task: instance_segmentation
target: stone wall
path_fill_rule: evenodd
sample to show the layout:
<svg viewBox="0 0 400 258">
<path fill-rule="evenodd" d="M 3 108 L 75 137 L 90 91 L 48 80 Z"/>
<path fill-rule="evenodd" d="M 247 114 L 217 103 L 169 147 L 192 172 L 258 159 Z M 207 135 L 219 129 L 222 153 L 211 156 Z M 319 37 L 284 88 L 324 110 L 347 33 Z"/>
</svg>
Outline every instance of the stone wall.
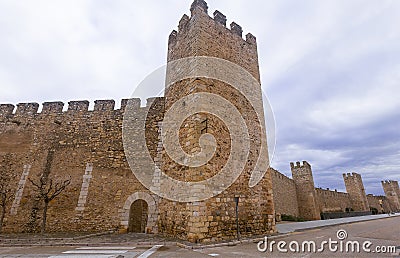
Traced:
<svg viewBox="0 0 400 258">
<path fill-rule="evenodd" d="M 321 212 L 345 212 L 346 208 L 351 209 L 351 205 L 348 193 L 334 191 L 327 189 L 316 188 L 316 197 L 317 201 L 318 209 Z"/>
<path fill-rule="evenodd" d="M 361 198 L 357 194 L 355 200 L 351 198 L 350 194 L 333 190 L 318 188 L 311 190 L 314 185 L 311 167 L 306 161 L 301 164 L 297 161 L 296 165 L 291 164 L 292 172 L 296 180 L 287 177 L 275 169 L 270 168 L 273 186 L 274 207 L 277 214 L 284 214 L 310 219 L 307 214 L 314 212 L 314 219 L 319 219 L 316 214 L 325 213 L 335 213 L 345 212 L 358 209 L 353 204 L 359 205 Z M 397 210 L 393 200 L 396 193 L 397 185 L 383 180 L 384 183 L 386 196 L 375 196 L 371 194 L 366 196 L 368 204 L 364 211 L 369 211 L 371 207 L 377 209 L 379 213 L 387 213 Z M 356 190 L 356 194 L 364 193 L 360 174 L 353 173 L 352 175 L 346 175 L 344 180 L 353 180 L 346 182 L 351 191 Z M 387 198 L 388 194 L 391 198 Z M 299 206 L 303 203 L 303 207 Z M 301 215 L 306 214 L 307 216 Z"/>
<path fill-rule="evenodd" d="M 38 183 L 41 178 L 47 185 L 71 178 L 71 183 L 62 194 L 50 203 L 47 221 L 47 231 L 92 232 L 115 230 L 126 232 L 131 220 L 131 206 L 139 200 L 143 201 L 138 212 L 147 220 L 145 229 L 141 226 L 140 231 L 163 234 L 194 242 L 206 242 L 235 239 L 238 233 L 242 236 L 262 235 L 275 233 L 274 212 L 318 220 L 320 211 L 330 211 L 343 210 L 351 205 L 360 209 L 368 209 L 368 201 L 376 208 L 382 198 L 382 210 L 400 209 L 398 204 L 399 190 L 398 184 L 383 184 L 387 198 L 370 196 L 364 200 L 362 181 L 352 174 L 356 185 L 346 184 L 349 194 L 330 191 L 315 188 L 310 164 L 306 162 L 291 164 L 293 180 L 270 168 L 255 187 L 248 186 L 259 156 L 265 133 L 257 118 L 264 119 L 258 108 L 262 106 L 262 100 L 256 38 L 250 32 L 243 40 L 241 27 L 233 21 L 226 29 L 226 18 L 220 11 L 215 11 L 212 17 L 208 16 L 208 5 L 202 0 L 195 0 L 191 8 L 191 17 L 184 15 L 178 24 L 178 30 L 170 33 L 168 45 L 168 62 L 184 57 L 203 56 L 216 57 L 235 63 L 255 78 L 257 86 L 246 89 L 247 95 L 225 82 L 208 78 L 193 78 L 179 81 L 165 91 L 165 98 L 152 98 L 145 107 L 140 107 L 140 99 L 122 100 L 120 109 L 115 109 L 115 100 L 95 100 L 94 110 L 88 111 L 89 101 L 69 101 L 67 111 L 63 112 L 64 102 L 44 102 L 42 113 L 38 113 L 39 103 L 21 103 L 17 105 L 5 104 L 0 105 L 0 154 L 1 184 L 16 194 L 7 206 L 4 231 L 9 232 L 37 232 L 41 221 L 43 205 L 31 180 Z M 179 129 L 179 143 L 187 153 L 194 154 L 200 151 L 199 140 L 204 134 L 212 134 L 217 142 L 216 153 L 208 164 L 190 170 L 173 162 L 163 148 L 160 135 L 165 113 L 177 100 L 192 93 L 202 92 L 222 96 L 233 105 L 244 119 L 250 146 L 242 173 L 233 184 L 217 195 L 204 201 L 179 202 L 160 198 L 144 187 L 135 176 L 147 168 L 153 174 L 153 190 L 162 186 L 159 168 L 163 168 L 168 176 L 178 180 L 196 182 L 209 179 L 216 175 L 229 157 L 232 141 L 228 128 L 219 117 L 201 112 L 186 119 Z M 129 165 L 126 154 L 139 147 L 132 140 L 145 130 L 145 143 L 150 155 L 150 160 L 141 158 L 145 150 L 140 148 L 137 163 Z M 132 146 L 124 148 L 122 130 L 125 111 L 132 111 L 131 121 L 145 121 L 145 127 L 128 127 Z M 238 81 L 244 79 L 233 71 L 228 71 L 230 79 Z M 265 164 L 269 164 L 268 153 L 264 153 Z M 249 99 L 255 100 L 255 106 Z"/>
<path fill-rule="evenodd" d="M 61 195 L 49 203 L 47 231 L 101 231 L 122 228 L 120 211 L 124 206 L 126 199 L 136 192 L 149 192 L 136 179 L 126 161 L 122 140 L 122 131 L 123 109 L 114 110 L 114 101 L 96 101 L 94 111 L 88 111 L 88 101 L 75 101 L 69 102 L 68 111 L 62 112 L 63 104 L 59 102 L 43 103 L 43 112 L 37 113 L 38 104 L 34 103 L 18 104 L 17 110 L 13 113 L 14 106 L 10 105 L 0 105 L 0 122 L 0 159 L 7 157 L 9 166 L 8 172 L 17 172 L 17 176 L 10 186 L 16 191 L 16 198 L 8 205 L 4 230 L 10 232 L 26 232 L 37 231 L 40 224 L 42 204 L 36 200 L 37 192 L 28 178 L 38 183 L 46 168 L 49 172 L 49 180 L 57 181 L 71 178 L 71 183 Z M 122 109 L 127 101 L 122 100 Z"/>
<path fill-rule="evenodd" d="M 270 171 L 272 180 L 274 201 L 275 212 L 278 214 L 282 214 L 291 215 L 295 217 L 299 217 L 299 213 L 298 206 L 296 189 L 295 182 L 290 178 L 284 175 L 278 171 L 270 167 Z"/>
<path fill-rule="evenodd" d="M 375 196 L 371 194 L 368 194 L 367 197 L 369 205 L 370 208 L 374 208 L 378 210 L 378 213 L 387 213 L 395 211 L 394 207 L 392 207 L 390 202 L 386 196 Z"/>
<path fill-rule="evenodd" d="M 160 141 L 160 129 L 164 116 L 164 99 L 159 99 L 149 107 L 147 119 L 144 115 L 146 109 L 139 107 L 140 100 L 122 101 L 120 109 L 114 110 L 115 102 L 111 100 L 95 100 L 94 111 L 88 111 L 89 101 L 70 101 L 66 112 L 63 112 L 63 102 L 44 102 L 42 113 L 37 113 L 39 105 L 35 103 L 21 103 L 14 114 L 12 105 L 0 105 L 0 157 L 6 155 L 12 171 L 20 171 L 20 176 L 12 184 L 17 195 L 12 205 L 12 215 L 7 215 L 6 231 L 37 231 L 41 216 L 42 204 L 28 178 L 37 181 L 42 177 L 47 182 L 71 178 L 71 183 L 63 193 L 51 203 L 48 213 L 48 231 L 100 231 L 118 229 L 122 232 L 129 228 L 131 205 L 138 199 L 145 200 L 148 205 L 148 220 L 146 232 L 157 232 L 195 242 L 217 241 L 236 238 L 238 230 L 241 236 L 268 234 L 275 231 L 271 176 L 267 171 L 257 186 L 249 187 L 250 175 L 258 159 L 259 150 L 265 137 L 265 133 L 257 122 L 257 115 L 264 122 L 263 112 L 256 114 L 257 107 L 262 107 L 261 91 L 256 38 L 249 33 L 243 40 L 241 26 L 232 22 L 229 30 L 225 27 L 226 17 L 216 10 L 212 19 L 207 13 L 207 4 L 201 0 L 195 0 L 191 8 L 191 17 L 184 15 L 179 23 L 179 30 L 171 33 L 168 46 L 168 62 L 182 57 L 203 56 L 218 57 L 232 62 L 242 67 L 256 79 L 257 85 L 249 91 L 253 96 L 246 96 L 226 83 L 209 79 L 181 81 L 165 93 L 167 108 L 179 98 L 193 92 L 207 92 L 223 96 L 236 107 L 244 118 L 252 140 L 243 172 L 229 188 L 213 198 L 199 202 L 176 202 L 156 197 L 139 182 L 130 169 L 137 173 L 149 167 L 156 176 L 154 163 L 165 170 L 166 174 L 176 179 L 186 181 L 198 181 L 213 177 L 225 163 L 229 154 L 230 145 L 228 129 L 218 117 L 201 113 L 187 119 L 180 129 L 180 144 L 190 154 L 199 150 L 199 139 L 203 133 L 213 134 L 218 143 L 217 153 L 209 163 L 189 173 L 187 169 L 174 164 L 166 154 Z M 137 147 L 133 145 L 124 150 L 122 139 L 122 129 L 125 107 L 132 111 L 132 120 L 146 119 L 146 128 L 127 128 L 132 139 L 145 129 L 146 146 L 153 160 L 142 159 L 139 152 L 138 162 L 129 167 L 125 152 L 131 153 Z M 154 179 L 153 187 L 165 187 L 159 179 Z M 256 100 L 256 107 L 249 102 L 248 97 Z M 236 218 L 236 203 L 238 203 L 238 218 Z M 263 164 L 268 164 L 268 153 L 264 153 L 267 161 Z"/>
</svg>

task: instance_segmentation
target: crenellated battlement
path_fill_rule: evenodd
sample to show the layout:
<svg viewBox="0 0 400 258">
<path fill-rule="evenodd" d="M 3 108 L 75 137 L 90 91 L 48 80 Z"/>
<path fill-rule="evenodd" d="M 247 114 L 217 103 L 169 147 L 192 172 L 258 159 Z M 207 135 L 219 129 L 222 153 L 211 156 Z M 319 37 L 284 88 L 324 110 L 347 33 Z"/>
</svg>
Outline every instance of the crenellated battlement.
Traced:
<svg viewBox="0 0 400 258">
<path fill-rule="evenodd" d="M 95 103 L 94 107 L 94 111 L 110 111 L 114 110 L 115 105 L 115 101 L 113 100 L 97 100 L 93 103 Z"/>
<path fill-rule="evenodd" d="M 185 13 L 180 20 L 178 26 L 178 31 L 181 32 L 185 30 L 190 20 L 189 15 L 188 17 Z"/>
<path fill-rule="evenodd" d="M 64 105 L 64 104 L 65 103 L 57 101 L 59 102 L 44 102 L 43 105 L 42 113 L 44 114 L 57 113 L 62 113 Z"/>
<path fill-rule="evenodd" d="M 226 27 L 226 24 L 227 20 L 226 16 L 219 11 L 217 10 L 215 10 L 213 14 L 214 18 L 213 19 L 217 22 L 221 24 Z"/>
<path fill-rule="evenodd" d="M 385 180 L 380 182 L 383 184 L 381 185 L 386 186 L 393 185 L 398 186 L 398 181 L 392 180 Z"/>
<path fill-rule="evenodd" d="M 296 169 L 304 167 L 311 168 L 311 166 L 307 161 L 303 161 L 301 165 L 300 161 L 298 161 L 297 160 L 296 165 L 292 162 L 290 163 L 291 169 Z"/>
<path fill-rule="evenodd" d="M 230 30 L 237 35 L 241 37 L 242 37 L 243 30 L 241 26 L 234 22 L 233 21 L 230 25 Z"/>
<path fill-rule="evenodd" d="M 208 14 L 208 7 L 207 3 L 203 0 L 194 0 L 194 1 L 191 6 L 190 9 L 192 16 L 194 15 L 194 10 L 195 12 L 196 8 L 199 8 L 200 9 L 207 14 Z"/>
<path fill-rule="evenodd" d="M 27 115 L 33 115 L 37 113 L 39 106 L 39 104 L 37 103 L 20 103 L 16 105 L 18 106 L 17 107 L 15 115 L 20 115 L 18 116 Z"/>
<path fill-rule="evenodd" d="M 6 117 L 12 115 L 15 108 L 15 106 L 11 104 L 0 104 L 0 117 Z"/>
<path fill-rule="evenodd" d="M 0 119 L 3 120 L 7 118 L 18 117 L 33 117 L 37 115 L 65 114 L 72 115 L 75 113 L 79 114 L 87 112 L 96 113 L 115 111 L 123 112 L 128 104 L 131 105 L 131 108 L 139 110 L 140 108 L 141 100 L 138 98 L 133 98 L 129 99 L 121 99 L 121 106 L 119 109 L 115 109 L 115 100 L 94 100 L 94 109 L 89 111 L 89 106 L 90 102 L 86 100 L 74 101 L 69 101 L 68 106 L 66 111 L 63 111 L 65 105 L 62 101 L 48 102 L 44 102 L 42 105 L 42 111 L 38 113 L 39 107 L 39 103 L 20 103 L 16 105 L 17 109 L 13 104 L 0 104 Z M 157 99 L 162 97 L 158 97 L 156 98 L 147 98 L 147 105 Z"/>
<path fill-rule="evenodd" d="M 346 196 L 347 198 L 348 194 L 349 193 L 337 191 L 337 189 L 333 190 L 332 190 L 328 188 L 325 189 L 321 188 L 317 188 L 315 189 L 317 193 L 323 196 L 329 196 L 331 197 Z"/>
<path fill-rule="evenodd" d="M 343 176 L 344 180 L 351 180 L 349 179 L 357 180 L 361 180 L 361 175 L 357 173 L 353 172 L 351 173 L 343 173 Z"/>
<path fill-rule="evenodd" d="M 130 105 L 128 106 L 132 108 L 135 110 L 137 109 L 138 111 L 140 108 L 141 101 L 140 98 L 132 98 L 130 99 L 123 99 L 121 102 L 121 110 L 125 110 L 126 106 Z"/>
<path fill-rule="evenodd" d="M 85 100 L 81 100 L 83 101 L 69 101 L 68 104 L 68 110 L 66 111 L 79 111 L 77 112 L 84 111 L 88 111 L 89 105 L 89 101 Z"/>
<path fill-rule="evenodd" d="M 240 25 L 235 22 L 231 22 L 229 30 L 226 26 L 227 24 L 227 17 L 222 13 L 218 10 L 214 10 L 213 17 L 208 16 L 208 7 L 207 3 L 203 0 L 195 0 L 192 4 L 190 9 L 191 17 L 185 14 L 181 18 L 178 25 L 178 31 L 174 30 L 170 33 L 169 38 L 169 45 L 175 45 L 177 42 L 178 35 L 185 32 L 188 28 L 190 26 L 190 22 L 196 15 L 205 14 L 211 19 L 215 21 L 215 23 L 221 25 L 233 34 L 238 36 L 244 41 L 251 45 L 256 45 L 256 37 L 250 33 L 246 34 L 245 40 L 243 37 L 243 29 Z"/>
</svg>

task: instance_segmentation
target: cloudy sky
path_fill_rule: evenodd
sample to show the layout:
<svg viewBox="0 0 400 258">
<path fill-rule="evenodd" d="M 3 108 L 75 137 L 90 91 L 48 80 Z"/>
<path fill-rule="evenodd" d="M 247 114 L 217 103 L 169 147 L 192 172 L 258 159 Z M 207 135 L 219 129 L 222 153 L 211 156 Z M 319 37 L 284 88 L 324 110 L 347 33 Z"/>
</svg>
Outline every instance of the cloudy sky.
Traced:
<svg viewBox="0 0 400 258">
<path fill-rule="evenodd" d="M 244 33 L 251 32 L 257 37 L 263 90 L 268 95 L 275 115 L 277 132 L 276 149 L 271 166 L 290 176 L 289 161 L 308 160 L 313 167 L 315 186 L 345 191 L 341 173 L 354 171 L 362 174 L 367 193 L 383 194 L 380 183 L 382 179 L 400 180 L 400 1 L 348 0 L 303 1 L 287 0 L 254 1 L 238 0 L 208 0 L 210 15 L 216 8 L 226 15 L 229 23 L 235 21 L 243 27 Z M 179 20 L 184 13 L 189 14 L 190 0 L 149 0 L 145 1 L 129 0 L 112 1 L 108 0 L 0 0 L 0 103 L 7 103 L 57 101 L 111 99 L 119 100 L 130 96 L 138 83 L 166 61 L 167 39 L 171 30 L 176 28 Z"/>
</svg>

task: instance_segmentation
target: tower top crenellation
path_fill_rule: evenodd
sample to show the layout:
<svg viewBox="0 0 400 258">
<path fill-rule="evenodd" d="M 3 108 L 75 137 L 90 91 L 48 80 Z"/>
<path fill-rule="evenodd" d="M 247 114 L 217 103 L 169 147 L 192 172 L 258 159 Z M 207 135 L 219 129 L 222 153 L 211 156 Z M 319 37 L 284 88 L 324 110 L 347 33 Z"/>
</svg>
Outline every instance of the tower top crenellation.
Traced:
<svg viewBox="0 0 400 258">
<path fill-rule="evenodd" d="M 208 16 L 208 7 L 207 3 L 203 0 L 195 0 L 192 4 L 190 9 L 191 13 L 191 17 L 185 14 L 181 19 L 178 26 L 178 31 L 174 30 L 171 33 L 169 37 L 169 44 L 174 44 L 176 41 L 177 35 L 185 29 L 192 18 L 195 17 L 198 12 L 204 13 Z M 250 33 L 246 34 L 245 40 L 243 37 L 243 29 L 240 25 L 235 22 L 231 22 L 229 30 L 226 26 L 227 24 L 227 17 L 223 13 L 216 9 L 213 13 L 213 17 L 209 17 L 215 21 L 216 23 L 221 25 L 234 34 L 238 36 L 243 40 L 249 44 L 256 45 L 256 37 Z"/>
</svg>

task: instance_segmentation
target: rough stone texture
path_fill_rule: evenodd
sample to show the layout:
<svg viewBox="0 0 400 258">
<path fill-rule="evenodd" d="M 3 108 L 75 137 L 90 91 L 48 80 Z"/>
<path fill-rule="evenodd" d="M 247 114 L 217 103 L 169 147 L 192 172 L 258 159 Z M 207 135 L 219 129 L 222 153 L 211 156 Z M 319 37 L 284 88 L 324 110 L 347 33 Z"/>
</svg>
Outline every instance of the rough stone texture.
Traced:
<svg viewBox="0 0 400 258">
<path fill-rule="evenodd" d="M 304 160 L 302 165 L 297 161 L 295 166 L 294 163 L 290 163 L 293 179 L 295 183 L 299 208 L 299 215 L 303 218 L 309 220 L 316 220 L 320 219 L 320 214 L 317 207 L 316 193 L 315 191 L 314 182 L 312 174 L 311 167 L 309 163 Z"/>
<path fill-rule="evenodd" d="M 386 196 L 375 196 L 371 194 L 368 194 L 367 197 L 370 208 L 374 208 L 378 210 L 378 213 L 388 213 L 394 211 L 396 211 L 395 207 L 393 207 L 389 200 Z"/>
<path fill-rule="evenodd" d="M 194 242 L 206 242 L 233 239 L 237 238 L 237 232 L 235 208 L 235 198 L 239 198 L 238 208 L 239 232 L 243 236 L 266 234 L 275 232 L 274 214 L 271 178 L 268 170 L 261 182 L 253 188 L 249 187 L 250 174 L 257 158 L 257 151 L 260 146 L 260 128 L 256 121 L 256 114 L 249 102 L 239 91 L 223 82 L 204 78 L 193 78 L 178 82 L 166 90 L 165 96 L 166 100 L 165 109 L 167 110 L 179 99 L 192 93 L 207 92 L 222 96 L 236 107 L 245 119 L 247 128 L 252 139 L 248 161 L 242 174 L 230 187 L 220 194 L 205 201 L 184 203 L 174 202 L 162 199 L 159 206 L 160 214 L 160 232 Z M 205 6 L 201 1 L 195 1 L 191 10 L 191 17 L 184 15 L 179 23 L 178 31 L 173 31 L 170 35 L 168 49 L 168 62 L 181 58 L 195 56 L 206 56 L 222 58 L 237 64 L 246 70 L 259 82 L 260 77 L 258 62 L 257 47 L 254 36 L 249 43 L 238 35 L 239 25 L 230 30 L 225 27 L 226 18 L 220 12 L 215 12 L 214 19 L 208 16 Z M 180 144 L 186 153 L 193 154 L 200 151 L 199 139 L 202 134 L 209 133 L 215 137 L 218 146 L 216 154 L 206 165 L 190 170 L 173 162 L 164 152 L 163 159 L 163 170 L 167 172 L 169 176 L 182 181 L 200 181 L 210 178 L 216 174 L 225 163 L 229 155 L 230 145 L 230 134 L 223 121 L 213 115 L 201 113 L 188 117 L 181 127 L 179 135 Z M 261 88 L 258 84 L 258 88 L 252 90 L 261 98 Z"/>
<path fill-rule="evenodd" d="M 294 199 L 310 198 L 302 202 L 307 209 L 306 211 L 316 214 L 334 212 L 344 212 L 353 210 L 356 211 L 357 207 L 352 204 L 359 205 L 358 198 L 356 194 L 356 200 L 352 199 L 350 193 L 339 192 L 335 190 L 316 188 L 313 191 L 310 185 L 314 185 L 312 174 L 311 166 L 306 162 L 302 165 L 297 161 L 296 166 L 291 162 L 292 173 L 294 169 L 295 174 L 294 179 L 289 178 L 277 171 L 271 168 L 274 198 L 274 207 L 277 214 L 285 214 L 308 219 L 300 213 L 301 207 L 301 202 L 296 202 Z M 393 196 L 394 191 L 399 187 L 394 183 L 387 182 L 382 181 L 386 188 L 385 192 L 387 196 L 375 196 L 371 194 L 366 196 L 368 202 L 366 212 L 373 208 L 377 209 L 379 213 L 386 213 L 396 211 L 396 207 L 387 195 Z M 359 174 L 352 173 L 357 175 L 356 182 L 350 185 L 350 190 L 359 194 L 364 188 Z M 313 202 L 314 197 L 316 206 L 307 204 L 307 202 Z M 309 211 L 310 207 L 315 207 L 315 211 Z M 347 174 L 344 180 L 349 180 Z M 296 189 L 295 184 L 301 186 Z M 350 184 L 348 181 L 346 186 Z"/>
<path fill-rule="evenodd" d="M 0 155 L 15 153 L 15 169 L 22 172 L 24 167 L 29 169 L 29 177 L 37 180 L 45 169 L 50 172 L 49 177 L 55 179 L 71 176 L 72 182 L 63 194 L 49 204 L 47 230 L 52 231 L 99 231 L 117 229 L 123 232 L 128 229 L 132 204 L 139 199 L 147 202 L 147 221 L 146 232 L 159 232 L 195 242 L 204 242 L 237 238 L 235 201 L 238 197 L 239 231 L 244 236 L 266 234 L 275 232 L 271 180 L 269 172 L 255 188 L 248 187 L 251 172 L 261 141 L 260 127 L 256 122 L 256 113 L 243 95 L 232 87 L 221 82 L 205 79 L 178 83 L 174 90 L 166 93 L 167 106 L 192 90 L 216 93 L 227 98 L 246 118 L 246 124 L 253 140 L 245 170 L 238 180 L 224 192 L 204 202 L 178 203 L 158 198 L 141 185 L 130 170 L 125 157 L 122 141 L 122 118 L 129 100 L 123 100 L 119 110 L 114 110 L 114 100 L 96 100 L 93 112 L 88 110 L 89 101 L 69 101 L 67 112 L 62 112 L 64 104 L 60 102 L 44 102 L 42 113 L 37 113 L 38 103 L 20 103 L 13 115 L 14 105 L 0 105 Z M 215 12 L 215 20 L 208 16 L 206 2 L 197 0 L 191 6 L 191 17 L 184 15 L 179 23 L 179 32 L 172 32 L 169 39 L 168 61 L 183 57 L 208 55 L 225 59 L 240 65 L 260 81 L 256 40 L 250 33 L 245 40 L 241 37 L 241 27 L 233 22 L 231 31 L 225 27 L 226 17 L 219 12 Z M 181 145 L 189 152 L 197 152 L 198 138 L 206 132 L 215 135 L 219 146 L 217 154 L 209 164 L 190 175 L 178 169 L 164 153 L 159 133 L 164 113 L 164 99 L 159 97 L 151 107 L 146 122 L 146 143 L 156 165 L 167 169 L 166 173 L 178 179 L 196 181 L 213 176 L 225 162 L 230 147 L 229 134 L 224 123 L 214 116 L 198 114 L 188 119 L 181 131 Z M 42 208 L 32 185 L 26 182 L 28 172 L 26 168 L 20 181 L 16 180 L 16 185 L 24 185 L 22 193 L 17 195 L 14 207 L 14 215 L 7 215 L 6 231 L 34 231 L 38 229 Z M 134 108 L 139 118 L 145 110 L 139 107 L 140 101 L 130 99 L 130 108 Z M 154 188 L 160 183 L 155 169 Z M 252 90 L 261 97 L 261 87 Z M 141 163 L 136 169 L 154 164 Z"/>
<path fill-rule="evenodd" d="M 296 186 L 294 180 L 284 175 L 278 171 L 274 169 L 270 168 L 272 180 L 274 201 L 274 205 L 276 214 L 282 214 L 291 215 L 299 218 L 299 208 L 297 199 Z"/>
<path fill-rule="evenodd" d="M 50 108 L 41 113 L 32 113 L 37 105 L 25 104 L 17 106 L 25 109 L 10 115 L 9 113 L 0 117 L 0 157 L 13 153 L 12 168 L 19 172 L 21 178 L 15 178 L 16 199 L 7 209 L 12 211 L 6 214 L 5 230 L 16 232 L 38 230 L 37 226 L 40 221 L 40 206 L 33 228 L 26 228 L 35 205 L 35 191 L 27 177 L 37 180 L 43 172 L 45 168 L 48 150 L 54 149 L 54 155 L 49 176 L 55 180 L 72 176 L 72 182 L 62 194 L 51 202 L 48 213 L 47 231 L 96 231 L 111 230 L 119 228 L 122 220 L 119 210 L 123 208 L 127 198 L 136 192 L 146 192 L 150 194 L 136 179 L 127 164 L 121 139 L 123 110 L 86 111 L 88 101 L 83 102 L 70 102 L 73 107 L 62 113 L 59 108 Z M 93 163 L 92 171 L 87 170 L 87 163 Z M 59 101 L 56 105 L 46 105 L 59 107 Z"/>
<path fill-rule="evenodd" d="M 348 192 L 353 210 L 356 211 L 369 211 L 369 207 L 368 202 L 365 191 L 361 176 L 360 174 L 354 173 L 351 174 L 349 173 L 343 175 L 344 180 L 345 184 L 347 193 Z"/>
<path fill-rule="evenodd" d="M 396 211 L 400 211 L 400 191 L 398 181 L 390 180 L 386 181 L 381 181 L 385 194 L 389 201 L 391 206 Z"/>
<path fill-rule="evenodd" d="M 168 51 L 168 61 L 175 60 L 181 58 L 193 56 L 205 56 L 218 57 L 239 65 L 251 73 L 251 75 L 259 81 L 260 79 L 257 46 L 254 36 L 248 33 L 245 40 L 231 30 L 227 29 L 224 25 L 208 16 L 200 7 L 193 9 L 191 17 L 184 15 L 179 23 L 179 31 L 172 31 L 169 38 Z"/>
<path fill-rule="evenodd" d="M 348 211 L 349 210 L 351 209 L 351 205 L 348 193 L 339 192 L 326 189 L 317 188 L 316 191 L 316 197 L 318 206 L 318 210 L 321 212 L 345 212 L 347 207 Z"/>
<path fill-rule="evenodd" d="M 46 230 L 56 232 L 96 232 L 110 230 L 127 231 L 132 214 L 138 211 L 131 205 L 140 200 L 146 202 L 139 211 L 145 219 L 145 233 L 159 233 L 195 242 L 206 242 L 233 239 L 237 237 L 236 214 L 236 201 L 238 197 L 238 213 L 239 231 L 242 236 L 275 233 L 275 212 L 312 219 L 319 219 L 319 211 L 332 211 L 350 207 L 350 194 L 314 189 L 311 167 L 307 162 L 291 164 L 293 180 L 270 168 L 256 187 L 249 188 L 249 178 L 261 144 L 262 133 L 256 121 L 256 113 L 246 97 L 225 82 L 202 78 L 181 81 L 166 91 L 166 98 L 155 98 L 146 119 L 146 143 L 154 162 L 144 161 L 132 169 L 136 172 L 146 166 L 154 167 L 153 188 L 161 187 L 160 172 L 156 167 L 163 168 L 168 175 L 179 180 L 198 181 L 213 177 L 223 165 L 228 156 L 231 142 L 228 130 L 223 121 L 212 115 L 200 113 L 186 119 L 180 129 L 179 141 L 187 153 L 199 152 L 199 137 L 205 133 L 214 134 L 218 145 L 216 154 L 208 164 L 190 171 L 173 163 L 164 151 L 160 136 L 164 113 L 176 100 L 193 92 L 208 92 L 223 96 L 236 107 L 245 119 L 251 139 L 250 151 L 244 171 L 237 181 L 222 193 L 206 201 L 182 203 L 162 199 L 152 193 L 137 180 L 127 162 L 122 141 L 122 129 L 124 110 L 129 105 L 137 117 L 143 117 L 147 109 L 141 108 L 139 99 L 122 100 L 120 109 L 114 110 L 115 100 L 96 100 L 93 111 L 88 111 L 89 101 L 69 101 L 67 111 L 63 112 L 64 102 L 45 102 L 41 113 L 37 113 L 39 107 L 38 103 L 22 103 L 15 106 L 11 104 L 0 104 L 0 161 L 6 164 L 10 171 L 18 175 L 10 185 L 15 191 L 15 200 L 7 205 L 4 231 L 9 232 L 37 231 L 41 216 L 41 203 L 37 199 L 37 194 L 28 179 L 38 180 L 46 170 L 52 180 L 61 180 L 71 176 L 71 183 L 62 194 L 50 203 Z M 231 29 L 226 28 L 226 17 L 216 10 L 213 19 L 207 15 L 208 7 L 204 0 L 195 0 L 191 8 L 191 17 L 184 15 L 178 24 L 178 30 L 169 34 L 168 61 L 191 56 L 205 56 L 218 57 L 232 62 L 247 70 L 259 83 L 260 79 L 256 39 L 250 32 L 243 40 L 241 26 L 231 22 Z M 367 196 L 371 207 L 381 207 L 383 211 L 399 210 L 399 190 L 398 183 L 383 183 L 387 198 L 383 197 Z M 251 89 L 261 105 L 261 88 Z M 133 128 L 132 132 L 137 135 L 142 128 Z M 363 189 L 362 183 L 352 188 Z"/>
</svg>

